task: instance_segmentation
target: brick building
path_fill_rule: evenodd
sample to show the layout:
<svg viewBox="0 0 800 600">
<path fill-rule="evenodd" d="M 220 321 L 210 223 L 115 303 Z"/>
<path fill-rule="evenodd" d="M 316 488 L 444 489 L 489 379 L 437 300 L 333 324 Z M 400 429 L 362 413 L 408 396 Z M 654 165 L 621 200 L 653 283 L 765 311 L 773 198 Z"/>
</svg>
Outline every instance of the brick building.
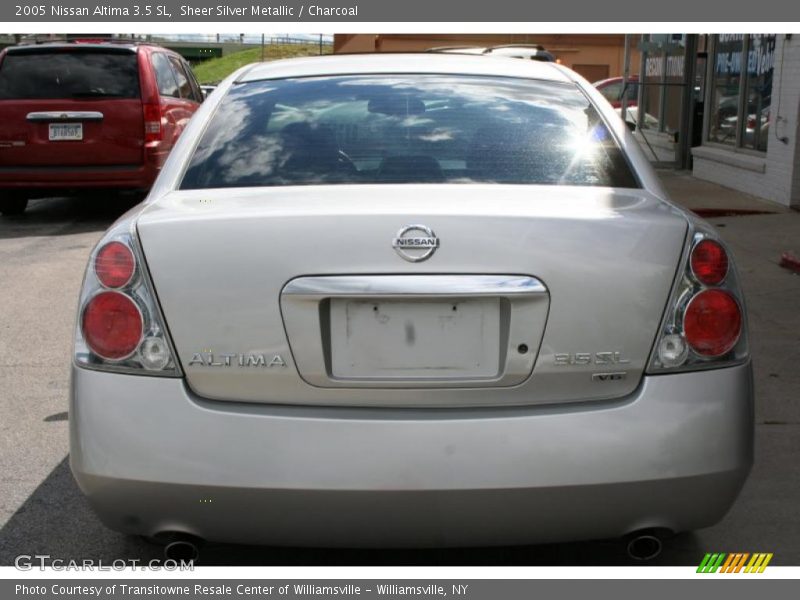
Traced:
<svg viewBox="0 0 800 600">
<path fill-rule="evenodd" d="M 579 35 L 553 34 L 335 34 L 334 39 L 334 52 L 381 52 L 424 51 L 430 48 L 448 46 L 476 46 L 481 47 L 510 44 L 542 44 L 561 63 L 573 69 L 592 82 L 622 75 L 624 55 L 624 34 L 583 34 Z M 639 55 L 635 45 L 638 40 L 636 35 L 631 55 L 631 67 L 634 73 L 639 69 Z"/>
</svg>

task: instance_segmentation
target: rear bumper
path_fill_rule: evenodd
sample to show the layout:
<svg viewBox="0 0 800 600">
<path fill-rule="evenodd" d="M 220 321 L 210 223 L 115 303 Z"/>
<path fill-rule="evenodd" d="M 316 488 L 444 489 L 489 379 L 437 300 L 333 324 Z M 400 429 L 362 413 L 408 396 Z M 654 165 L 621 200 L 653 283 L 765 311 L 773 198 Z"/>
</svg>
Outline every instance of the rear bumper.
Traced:
<svg viewBox="0 0 800 600">
<path fill-rule="evenodd" d="M 447 546 L 533 543 L 616 537 L 650 526 L 678 531 L 710 526 L 722 518 L 737 497 L 752 464 L 753 404 L 750 364 L 728 369 L 645 378 L 635 394 L 620 401 L 589 406 L 416 410 L 286 407 L 208 402 L 194 397 L 181 380 L 108 374 L 73 368 L 70 416 L 72 470 L 80 486 L 103 521 L 115 530 L 148 535 L 177 530 L 215 541 L 285 545 L 336 546 Z"/>
<path fill-rule="evenodd" d="M 18 190 L 27 192 L 33 197 L 58 191 L 97 189 L 106 189 L 149 190 L 159 173 L 163 158 L 141 164 L 98 166 L 30 167 L 0 167 L 0 190 Z"/>
</svg>

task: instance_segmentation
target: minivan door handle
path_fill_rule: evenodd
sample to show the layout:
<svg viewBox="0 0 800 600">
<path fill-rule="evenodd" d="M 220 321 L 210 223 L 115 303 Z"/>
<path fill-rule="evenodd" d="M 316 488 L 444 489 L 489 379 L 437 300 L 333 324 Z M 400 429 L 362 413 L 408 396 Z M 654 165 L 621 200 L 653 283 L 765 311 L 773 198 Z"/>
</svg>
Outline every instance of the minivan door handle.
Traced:
<svg viewBox="0 0 800 600">
<path fill-rule="evenodd" d="M 104 116 L 103 113 L 96 111 L 43 111 L 39 112 L 29 112 L 25 118 L 29 121 L 95 121 L 103 120 Z"/>
</svg>

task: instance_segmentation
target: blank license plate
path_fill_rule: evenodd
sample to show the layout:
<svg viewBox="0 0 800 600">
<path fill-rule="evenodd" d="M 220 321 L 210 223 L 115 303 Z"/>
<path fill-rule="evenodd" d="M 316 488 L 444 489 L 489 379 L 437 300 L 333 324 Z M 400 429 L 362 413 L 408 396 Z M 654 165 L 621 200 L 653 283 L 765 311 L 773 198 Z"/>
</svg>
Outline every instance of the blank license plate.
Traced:
<svg viewBox="0 0 800 600">
<path fill-rule="evenodd" d="M 83 127 L 82 123 L 51 123 L 49 126 L 49 141 L 79 141 L 83 139 Z"/>
<path fill-rule="evenodd" d="M 332 299 L 330 308 L 331 374 L 337 378 L 407 379 L 463 379 L 490 378 L 498 376 L 500 367 L 500 300 L 496 298 L 485 299 L 416 301 Z"/>
</svg>

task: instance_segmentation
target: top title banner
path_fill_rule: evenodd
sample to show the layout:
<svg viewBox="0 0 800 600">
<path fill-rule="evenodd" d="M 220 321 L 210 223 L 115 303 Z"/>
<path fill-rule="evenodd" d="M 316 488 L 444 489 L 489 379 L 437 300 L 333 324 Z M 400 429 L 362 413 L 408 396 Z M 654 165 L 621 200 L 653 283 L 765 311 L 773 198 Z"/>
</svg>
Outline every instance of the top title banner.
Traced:
<svg viewBox="0 0 800 600">
<path fill-rule="evenodd" d="M 399 22 L 673 22 L 683 21 L 704 22 L 800 22 L 800 3 L 783 0 L 760 0 L 756 11 L 752 0 L 708 0 L 701 2 L 690 0 L 565 0 L 558 2 L 523 0 L 387 0 L 237 0 L 161 0 L 157 2 L 134 0 L 63 0 L 59 1 L 27 0 L 4 0 L 0 5 L 0 20 L 8 23 L 65 22 L 241 22 Z"/>
</svg>

